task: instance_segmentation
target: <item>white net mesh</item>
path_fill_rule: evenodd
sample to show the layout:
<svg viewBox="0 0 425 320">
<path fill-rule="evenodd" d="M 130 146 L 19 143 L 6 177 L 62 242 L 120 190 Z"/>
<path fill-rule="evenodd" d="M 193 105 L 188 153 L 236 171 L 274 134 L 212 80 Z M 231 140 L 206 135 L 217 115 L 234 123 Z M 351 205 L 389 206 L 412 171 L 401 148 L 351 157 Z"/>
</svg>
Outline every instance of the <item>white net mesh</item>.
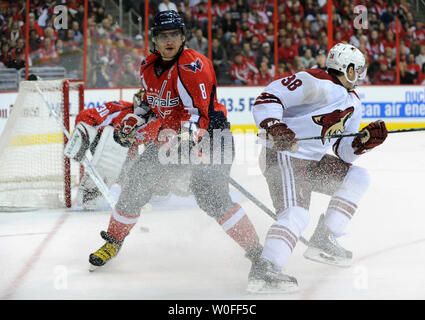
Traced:
<svg viewBox="0 0 425 320">
<path fill-rule="evenodd" d="M 12 109 L 8 120 L 0 138 L 0 207 L 21 208 L 56 208 L 65 206 L 64 187 L 65 189 L 63 147 L 64 149 L 63 133 L 54 116 L 50 114 L 49 110 L 36 88 L 35 82 L 40 89 L 45 99 L 63 120 L 63 79 L 53 81 L 27 81 L 21 82 L 17 99 Z M 70 125 L 72 129 L 79 106 L 79 95 L 74 84 L 69 91 L 70 109 Z M 71 163 L 71 185 L 77 184 L 79 172 L 77 163 Z"/>
</svg>

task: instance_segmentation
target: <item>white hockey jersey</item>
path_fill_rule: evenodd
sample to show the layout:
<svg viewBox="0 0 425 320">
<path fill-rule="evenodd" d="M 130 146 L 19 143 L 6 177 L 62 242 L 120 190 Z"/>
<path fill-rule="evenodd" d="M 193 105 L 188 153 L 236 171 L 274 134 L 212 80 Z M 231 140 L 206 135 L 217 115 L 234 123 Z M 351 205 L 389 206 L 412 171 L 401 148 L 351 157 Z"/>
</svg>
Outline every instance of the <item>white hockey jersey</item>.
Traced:
<svg viewBox="0 0 425 320">
<path fill-rule="evenodd" d="M 297 138 L 329 135 L 343 133 L 354 133 L 358 132 L 361 120 L 362 108 L 360 100 L 354 91 L 349 91 L 336 79 L 323 70 L 319 69 L 309 69 L 270 83 L 256 100 L 253 109 L 253 114 L 257 127 L 262 130 L 259 125 L 264 119 L 271 118 L 279 119 L 295 132 Z M 354 161 L 359 156 L 354 154 L 354 150 L 351 145 L 354 137 L 341 138 L 343 139 L 310 140 L 298 141 L 299 148 L 297 152 L 282 151 L 282 153 L 298 158 L 319 161 L 327 152 L 333 145 L 335 154 L 340 157 L 343 161 L 350 162 Z"/>
</svg>

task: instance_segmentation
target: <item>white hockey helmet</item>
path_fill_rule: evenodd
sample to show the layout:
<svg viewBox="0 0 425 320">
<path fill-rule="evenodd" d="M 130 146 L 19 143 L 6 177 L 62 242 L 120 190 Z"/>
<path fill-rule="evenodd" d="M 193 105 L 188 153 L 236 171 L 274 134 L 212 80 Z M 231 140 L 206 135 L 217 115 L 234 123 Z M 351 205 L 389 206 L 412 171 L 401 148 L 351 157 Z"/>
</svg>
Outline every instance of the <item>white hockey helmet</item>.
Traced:
<svg viewBox="0 0 425 320">
<path fill-rule="evenodd" d="M 343 73 L 347 81 L 355 87 L 357 83 L 357 80 L 361 80 L 365 78 L 367 73 L 366 61 L 364 56 L 362 52 L 358 49 L 350 44 L 342 43 L 338 43 L 331 48 L 328 54 L 326 61 L 326 67 L 332 69 L 339 71 Z M 355 76 L 355 80 L 349 80 L 347 76 L 347 69 L 350 64 L 354 65 Z"/>
</svg>

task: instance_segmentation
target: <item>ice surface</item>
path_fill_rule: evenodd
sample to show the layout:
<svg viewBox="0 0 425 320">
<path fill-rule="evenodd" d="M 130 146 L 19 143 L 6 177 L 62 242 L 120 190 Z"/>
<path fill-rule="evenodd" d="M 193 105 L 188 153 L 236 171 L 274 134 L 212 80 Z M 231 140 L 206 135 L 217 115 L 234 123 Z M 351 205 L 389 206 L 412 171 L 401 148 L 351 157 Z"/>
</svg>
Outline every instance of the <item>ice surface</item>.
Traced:
<svg viewBox="0 0 425 320">
<path fill-rule="evenodd" d="M 425 221 L 424 198 L 425 166 L 425 133 L 390 134 L 384 145 L 361 157 L 356 164 L 370 169 L 371 185 L 348 229 L 348 234 L 339 241 L 354 254 L 353 267 L 339 268 L 309 261 L 301 257 L 306 247 L 299 242 L 284 272 L 298 278 L 300 289 L 298 293 L 287 295 L 247 295 L 245 291 L 250 264 L 243 256 L 243 252 L 222 230 L 215 221 L 196 207 L 193 198 L 186 199 L 175 197 L 153 204 L 153 209 L 142 214 L 138 223 L 128 237 L 118 257 L 103 268 L 92 273 L 88 272 L 88 254 L 104 244 L 98 233 L 107 228 L 110 211 L 91 212 L 62 210 L 43 210 L 13 213 L 0 212 L 0 299 L 261 299 L 425 299 Z M 258 148 L 252 137 L 236 136 L 238 152 L 232 174 L 233 178 L 270 208 L 271 204 L 264 178 L 260 175 L 256 161 Z M 233 189 L 231 197 L 240 202 L 253 222 L 262 242 L 272 219 Z M 310 224 L 302 236 L 309 239 L 321 213 L 325 210 L 329 197 L 313 193 Z M 148 233 L 141 231 L 141 226 L 150 228 Z M 243 154 L 249 157 L 242 162 Z"/>
</svg>

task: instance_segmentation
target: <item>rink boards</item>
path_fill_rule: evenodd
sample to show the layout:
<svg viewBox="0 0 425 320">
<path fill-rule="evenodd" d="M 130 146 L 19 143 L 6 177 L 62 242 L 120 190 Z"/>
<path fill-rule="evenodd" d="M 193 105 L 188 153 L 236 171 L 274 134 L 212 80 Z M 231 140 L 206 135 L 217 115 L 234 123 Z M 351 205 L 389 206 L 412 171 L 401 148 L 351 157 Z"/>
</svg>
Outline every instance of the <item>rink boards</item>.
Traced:
<svg viewBox="0 0 425 320">
<path fill-rule="evenodd" d="M 419 127 L 425 126 L 425 86 L 402 86 L 392 85 L 390 86 L 365 86 L 359 87 L 356 91 L 362 101 L 364 122 L 368 123 L 377 119 L 382 119 L 386 121 L 389 129 L 397 129 Z M 232 130 L 235 132 L 256 131 L 256 127 L 252 116 L 252 108 L 256 98 L 262 91 L 264 87 L 228 87 L 218 87 L 217 92 L 218 101 L 227 107 L 229 120 L 232 124 Z M 107 101 L 120 99 L 130 101 L 132 101 L 132 95 L 136 92 L 137 88 L 119 88 L 115 89 L 109 88 L 107 89 L 86 89 L 85 94 L 85 107 L 90 108 L 97 107 Z M 17 92 L 8 92 L 4 93 L 0 93 L 0 134 L 6 122 L 11 108 L 16 100 Z"/>
</svg>

